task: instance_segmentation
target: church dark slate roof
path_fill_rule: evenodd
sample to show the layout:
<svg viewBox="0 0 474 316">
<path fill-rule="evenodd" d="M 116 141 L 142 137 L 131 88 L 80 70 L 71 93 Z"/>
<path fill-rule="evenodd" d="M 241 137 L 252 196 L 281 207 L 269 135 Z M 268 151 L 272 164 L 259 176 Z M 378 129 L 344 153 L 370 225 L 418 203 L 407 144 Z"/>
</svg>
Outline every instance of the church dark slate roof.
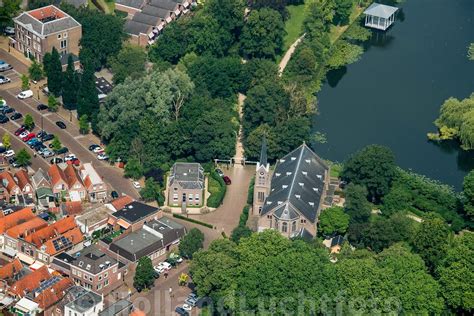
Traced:
<svg viewBox="0 0 474 316">
<path fill-rule="evenodd" d="M 313 223 L 316 221 L 324 187 L 325 175 L 329 169 L 322 159 L 318 156 L 305 144 L 299 147 L 282 158 L 278 160 L 272 177 L 270 193 L 266 199 L 262 211 L 261 216 L 275 209 L 274 215 L 282 219 L 291 219 L 295 217 L 295 212 L 298 212 Z"/>
</svg>

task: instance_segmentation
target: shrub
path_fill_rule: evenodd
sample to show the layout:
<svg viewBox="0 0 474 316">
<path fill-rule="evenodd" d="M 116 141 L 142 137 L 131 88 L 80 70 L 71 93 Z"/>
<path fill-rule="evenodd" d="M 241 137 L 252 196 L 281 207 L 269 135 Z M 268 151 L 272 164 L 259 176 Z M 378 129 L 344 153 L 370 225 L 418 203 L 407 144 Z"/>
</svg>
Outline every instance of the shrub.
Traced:
<svg viewBox="0 0 474 316">
<path fill-rule="evenodd" d="M 173 217 L 180 219 L 197 224 L 213 229 L 213 225 L 208 223 L 203 222 L 192 218 L 189 218 L 185 216 L 178 214 L 173 214 Z"/>
<path fill-rule="evenodd" d="M 226 186 L 222 178 L 214 171 L 213 170 L 210 174 L 208 184 L 209 182 L 209 188 L 208 190 L 211 194 L 207 200 L 207 206 L 209 207 L 216 208 L 221 205 L 225 195 L 226 191 Z"/>
<path fill-rule="evenodd" d="M 243 209 L 242 213 L 239 220 L 239 226 L 245 226 L 247 222 L 249 215 L 249 205 L 246 205 Z"/>
<path fill-rule="evenodd" d="M 250 182 L 248 191 L 247 200 L 247 204 L 251 205 L 253 204 L 254 186 L 255 182 L 255 178 L 253 177 Z"/>
</svg>

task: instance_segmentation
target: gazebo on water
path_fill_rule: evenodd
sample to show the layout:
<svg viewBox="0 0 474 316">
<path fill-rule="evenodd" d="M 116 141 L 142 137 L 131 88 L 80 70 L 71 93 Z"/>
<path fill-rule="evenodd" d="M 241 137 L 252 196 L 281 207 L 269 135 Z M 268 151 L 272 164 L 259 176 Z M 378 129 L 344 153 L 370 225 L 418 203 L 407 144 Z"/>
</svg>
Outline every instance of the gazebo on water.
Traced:
<svg viewBox="0 0 474 316">
<path fill-rule="evenodd" d="M 385 31 L 394 23 L 395 18 L 395 14 L 398 9 L 397 7 L 390 6 L 382 4 L 377 3 L 373 3 L 364 11 L 365 17 L 365 26 Z"/>
</svg>

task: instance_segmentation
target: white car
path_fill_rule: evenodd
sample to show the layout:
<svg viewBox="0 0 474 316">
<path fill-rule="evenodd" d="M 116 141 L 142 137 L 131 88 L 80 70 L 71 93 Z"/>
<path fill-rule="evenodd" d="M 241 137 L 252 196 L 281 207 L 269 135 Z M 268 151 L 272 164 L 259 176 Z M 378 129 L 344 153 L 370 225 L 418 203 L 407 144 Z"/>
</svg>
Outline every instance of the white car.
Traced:
<svg viewBox="0 0 474 316">
<path fill-rule="evenodd" d="M 140 189 L 141 187 L 140 183 L 136 181 L 133 181 L 132 184 L 136 189 Z"/>
<path fill-rule="evenodd" d="M 187 304 L 183 304 L 182 308 L 186 311 L 190 312 L 191 311 L 193 307 L 191 305 Z"/>
<path fill-rule="evenodd" d="M 92 151 L 95 153 L 101 153 L 105 150 L 101 147 L 95 147 Z"/>
<path fill-rule="evenodd" d="M 154 270 L 158 273 L 161 274 L 165 272 L 166 271 L 164 267 L 162 266 L 154 266 Z"/>
<path fill-rule="evenodd" d="M 77 159 L 77 158 L 74 154 L 71 154 L 67 155 L 64 159 L 64 161 L 68 161 Z"/>
<path fill-rule="evenodd" d="M 98 153 L 97 158 L 100 160 L 108 160 L 109 158 L 109 156 L 103 153 L 99 154 Z"/>
<path fill-rule="evenodd" d="M 7 77 L 0 75 L 0 84 L 5 84 L 11 82 L 11 80 Z"/>
<path fill-rule="evenodd" d="M 16 96 L 20 99 L 24 99 L 29 98 L 33 96 L 33 91 L 31 90 L 26 90 L 21 92 Z"/>
<path fill-rule="evenodd" d="M 13 150 L 8 150 L 4 153 L 4 157 L 9 158 L 14 156 L 15 155 L 15 151 Z"/>
<path fill-rule="evenodd" d="M 29 131 L 25 130 L 25 131 L 20 134 L 19 133 L 19 138 L 23 139 L 25 137 L 29 135 L 30 133 Z"/>
<path fill-rule="evenodd" d="M 169 271 L 170 270 L 172 266 L 167 262 L 160 262 L 158 265 L 158 267 L 162 267 L 167 271 Z"/>
</svg>

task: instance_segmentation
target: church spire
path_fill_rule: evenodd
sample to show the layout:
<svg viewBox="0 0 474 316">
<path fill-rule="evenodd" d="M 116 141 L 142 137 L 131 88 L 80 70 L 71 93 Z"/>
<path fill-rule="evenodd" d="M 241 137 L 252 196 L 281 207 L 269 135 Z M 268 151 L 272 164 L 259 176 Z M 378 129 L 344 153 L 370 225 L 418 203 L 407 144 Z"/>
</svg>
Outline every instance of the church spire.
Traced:
<svg viewBox="0 0 474 316">
<path fill-rule="evenodd" d="M 266 166 L 267 164 L 267 142 L 265 137 L 263 137 L 262 141 L 260 157 L 259 162 L 261 166 Z"/>
</svg>

